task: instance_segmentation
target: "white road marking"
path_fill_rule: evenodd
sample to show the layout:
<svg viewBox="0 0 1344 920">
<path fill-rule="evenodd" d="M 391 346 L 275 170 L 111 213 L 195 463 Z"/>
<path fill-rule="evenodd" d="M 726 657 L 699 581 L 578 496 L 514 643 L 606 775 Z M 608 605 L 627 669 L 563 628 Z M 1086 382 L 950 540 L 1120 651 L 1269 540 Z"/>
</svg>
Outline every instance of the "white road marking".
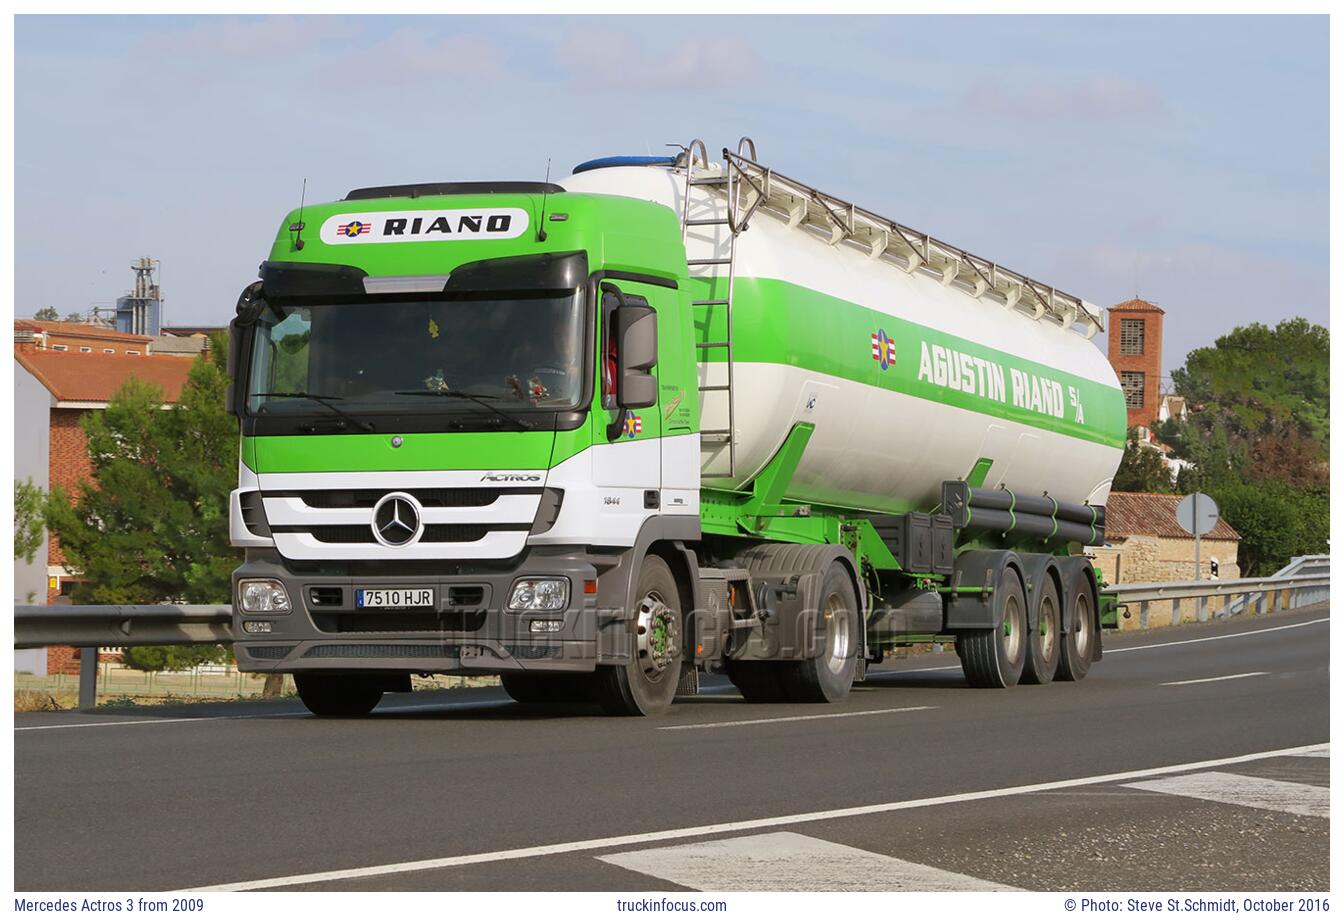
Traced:
<svg viewBox="0 0 1344 920">
<path fill-rule="evenodd" d="M 1161 686 L 1178 686 L 1230 680 L 1266 675 L 1270 672 L 1245 672 L 1243 673 L 1206 678 L 1182 680 L 1178 681 L 1163 682 Z"/>
<path fill-rule="evenodd" d="M 1210 760 L 1017 786 L 885 803 L 679 828 L 629 835 L 573 841 L 503 850 L 236 882 L 193 889 L 199 891 L 237 891 L 287 887 L 331 881 L 380 876 L 638 845 L 663 841 L 708 836 L 899 811 L 945 804 L 992 799 L 1037 792 L 1104 784 L 1291 756 L 1318 749 L 1320 742 L 1309 745 L 1254 753 Z"/>
<path fill-rule="evenodd" d="M 1330 744 L 1325 744 L 1315 748 L 1303 751 L 1294 756 L 1320 758 L 1329 758 L 1330 754 Z"/>
<path fill-rule="evenodd" d="M 1231 639 L 1259 635 L 1265 633 L 1283 630 L 1294 629 L 1329 622 L 1329 617 L 1319 619 L 1261 629 L 1244 631 L 1235 633 L 1160 643 L 1139 645 L 1105 650 L 1105 655 L 1154 649 L 1173 646 Z"/>
<path fill-rule="evenodd" d="M 1222 772 L 1205 772 L 1196 774 L 1125 784 L 1131 788 L 1216 802 L 1277 811 L 1311 817 L 1329 818 L 1329 788 L 1325 787 Z"/>
<path fill-rule="evenodd" d="M 636 850 L 596 857 L 601 861 L 699 891 L 1011 891 L 1020 889 L 791 832 L 774 833 L 710 840 L 675 846 Z"/>
<path fill-rule="evenodd" d="M 934 709 L 939 708 L 934 706 L 907 707 L 795 716 L 687 724 L 681 725 L 661 726 L 657 730 L 664 731 L 720 728 L 826 719 L 847 718 L 909 712 Z"/>
<path fill-rule="evenodd" d="M 159 719 L 119 720 L 26 726 L 16 726 L 14 731 L 29 731 L 145 725 L 155 725 L 236 720 L 266 720 L 282 718 L 313 718 L 308 711 L 245 715 L 188 717 Z M 373 713 L 373 717 L 383 714 L 423 710 L 477 708 L 485 709 L 513 705 L 507 701 L 487 701 L 430 703 L 376 708 Z"/>
</svg>

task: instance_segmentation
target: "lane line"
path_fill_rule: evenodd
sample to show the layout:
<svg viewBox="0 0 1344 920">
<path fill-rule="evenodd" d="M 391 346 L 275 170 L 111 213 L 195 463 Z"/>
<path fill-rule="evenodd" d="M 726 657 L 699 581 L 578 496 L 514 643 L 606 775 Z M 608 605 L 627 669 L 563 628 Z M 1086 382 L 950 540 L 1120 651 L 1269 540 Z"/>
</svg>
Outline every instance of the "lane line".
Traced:
<svg viewBox="0 0 1344 920">
<path fill-rule="evenodd" d="M 120 726 L 151 725 L 238 720 L 265 720 L 287 718 L 316 718 L 305 711 L 262 714 L 187 717 L 159 719 L 121 720 L 28 726 L 15 726 L 15 731 L 31 731 Z M 490 701 L 468 702 L 455 702 L 431 703 L 391 707 L 377 707 L 370 717 L 376 719 L 377 715 L 424 710 L 448 710 L 470 708 L 485 709 L 513 705 L 512 701 Z"/>
<path fill-rule="evenodd" d="M 936 705 L 908 707 L 796 716 L 699 723 L 658 727 L 658 731 L 672 731 L 721 728 L 791 722 L 871 716 L 937 709 Z"/>
<path fill-rule="evenodd" d="M 1246 672 L 1242 673 L 1205 678 L 1163 682 L 1161 686 L 1179 686 L 1215 682 L 1267 675 L 1270 672 Z"/>
<path fill-rule="evenodd" d="M 191 889 L 197 891 L 236 891 L 266 889 L 422 871 L 628 846 L 854 817 L 940 805 L 1000 798 L 1031 793 L 1111 783 L 1291 756 L 1319 749 L 1321 742 L 1307 745 L 1202 761 L 1025 785 L 893 802 L 671 829 L 644 833 L 573 841 L 462 855 L 234 882 Z"/>
<path fill-rule="evenodd" d="M 600 861 L 698 891 L 938 891 L 1016 891 L 1021 889 L 792 832 L 776 832 L 666 847 L 636 850 L 595 857 Z"/>
<path fill-rule="evenodd" d="M 1189 775 L 1125 784 L 1128 788 L 1260 809 L 1271 810 L 1309 817 L 1329 818 L 1329 787 L 1212 771 Z"/>
<path fill-rule="evenodd" d="M 1120 653 L 1147 650 L 1173 646 L 1231 639 L 1259 635 L 1265 633 L 1298 628 L 1329 622 L 1329 617 L 1319 619 L 1261 629 L 1244 631 L 1235 633 L 1160 643 L 1131 646 L 1106 650 L 1103 654 L 1108 655 Z"/>
<path fill-rule="evenodd" d="M 1317 758 L 1329 758 L 1330 754 L 1330 745 L 1326 744 L 1313 749 L 1307 750 L 1295 756 Z"/>
</svg>

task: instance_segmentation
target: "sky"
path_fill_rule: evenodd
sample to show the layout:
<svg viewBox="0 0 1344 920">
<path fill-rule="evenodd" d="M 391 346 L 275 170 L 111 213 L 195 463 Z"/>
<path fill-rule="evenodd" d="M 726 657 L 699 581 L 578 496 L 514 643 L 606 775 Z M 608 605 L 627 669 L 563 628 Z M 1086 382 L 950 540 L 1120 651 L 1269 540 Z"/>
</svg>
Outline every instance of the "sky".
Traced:
<svg viewBox="0 0 1344 920">
<path fill-rule="evenodd" d="M 308 201 L 336 200 L 354 187 L 432 180 L 503 178 L 562 178 L 584 159 L 605 155 L 659 153 L 700 136 L 712 152 L 751 135 L 762 162 L 785 174 L 1103 306 L 1139 295 L 1166 309 L 1165 369 L 1239 324 L 1298 316 L 1328 324 L 1328 25 L 1325 16 L 1107 16 L 665 17 L 661 16 L 205 17 L 16 16 L 16 316 L 51 304 L 63 315 L 110 303 L 130 287 L 134 258 L 159 258 L 167 324 L 225 324 L 306 179 Z"/>
</svg>

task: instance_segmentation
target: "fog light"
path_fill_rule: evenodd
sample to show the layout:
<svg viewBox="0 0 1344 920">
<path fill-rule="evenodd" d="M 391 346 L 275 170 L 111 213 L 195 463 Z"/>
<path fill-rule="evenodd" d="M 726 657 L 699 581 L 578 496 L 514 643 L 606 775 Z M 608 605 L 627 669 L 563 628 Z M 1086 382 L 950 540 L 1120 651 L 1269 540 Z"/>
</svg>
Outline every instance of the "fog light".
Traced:
<svg viewBox="0 0 1344 920">
<path fill-rule="evenodd" d="M 246 613 L 289 613 L 290 603 L 285 587 L 280 581 L 273 579 L 245 579 L 238 582 L 238 601 L 240 609 Z"/>
<path fill-rule="evenodd" d="M 568 603 L 569 582 L 564 578 L 541 578 L 539 579 L 519 579 L 514 583 L 508 605 L 508 609 L 516 611 L 545 611 L 564 610 Z"/>
<path fill-rule="evenodd" d="M 561 631 L 564 625 L 564 620 L 534 620 L 530 622 L 530 631 L 534 633 L 553 633 Z"/>
<path fill-rule="evenodd" d="M 243 621 L 243 628 L 244 632 L 250 634 L 269 634 L 272 630 L 272 623 L 269 621 Z"/>
</svg>

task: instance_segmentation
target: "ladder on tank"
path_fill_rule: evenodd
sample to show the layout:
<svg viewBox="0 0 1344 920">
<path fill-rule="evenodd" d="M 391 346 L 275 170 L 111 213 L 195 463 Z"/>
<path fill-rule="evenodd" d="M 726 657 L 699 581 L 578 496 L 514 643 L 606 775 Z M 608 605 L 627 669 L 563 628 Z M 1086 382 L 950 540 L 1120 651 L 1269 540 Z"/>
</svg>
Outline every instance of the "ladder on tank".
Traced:
<svg viewBox="0 0 1344 920">
<path fill-rule="evenodd" d="M 720 348 L 725 353 L 726 383 L 720 384 L 707 382 L 698 386 L 700 393 L 723 392 L 727 403 L 727 428 L 701 429 L 702 444 L 722 444 L 728 447 L 728 478 L 736 476 L 734 365 L 732 312 L 737 238 L 764 197 L 762 188 L 740 170 L 726 148 L 723 152 L 726 167 L 722 173 L 711 173 L 704 141 L 695 138 L 684 152 L 685 178 L 682 215 L 683 243 L 688 255 L 687 263 L 693 278 L 709 280 L 710 298 L 692 301 L 692 305 L 706 307 L 711 312 L 722 307 L 725 333 L 723 340 L 696 342 L 702 362 L 707 353 Z M 691 218 L 692 190 L 699 187 L 719 188 L 726 194 L 724 217 Z M 694 227 L 722 227 L 728 230 L 727 256 L 719 256 L 720 242 L 716 233 L 711 238 L 709 256 L 700 258 L 690 258 L 690 230 Z M 739 139 L 737 155 L 753 161 L 757 158 L 754 143 L 749 137 Z M 749 205 L 743 208 L 740 200 L 743 183 L 748 186 Z M 704 174 L 696 176 L 697 157 Z"/>
</svg>

